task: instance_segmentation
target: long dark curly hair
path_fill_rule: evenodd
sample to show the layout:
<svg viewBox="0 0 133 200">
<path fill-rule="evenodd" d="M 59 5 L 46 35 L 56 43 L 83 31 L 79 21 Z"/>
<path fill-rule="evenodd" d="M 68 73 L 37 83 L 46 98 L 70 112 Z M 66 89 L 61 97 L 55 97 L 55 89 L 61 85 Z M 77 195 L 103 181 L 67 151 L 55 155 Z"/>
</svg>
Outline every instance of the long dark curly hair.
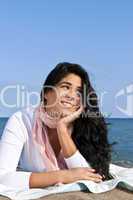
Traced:
<svg viewBox="0 0 133 200">
<path fill-rule="evenodd" d="M 98 173 L 105 176 L 104 180 L 106 180 L 110 178 L 109 171 L 109 165 L 111 161 L 111 144 L 109 144 L 107 135 L 108 131 L 107 129 L 107 125 L 103 116 L 100 111 L 98 104 L 98 100 L 97 95 L 95 91 L 90 82 L 90 80 L 88 74 L 84 68 L 78 64 L 77 64 L 65 62 L 55 65 L 57 66 L 50 72 L 45 81 L 43 85 L 43 87 L 41 91 L 41 101 L 45 102 L 44 95 L 48 90 L 50 89 L 45 86 L 55 86 L 65 77 L 69 74 L 72 73 L 79 76 L 81 78 L 82 82 L 82 87 L 83 91 L 87 94 L 89 94 L 89 98 L 83 94 L 82 93 L 83 100 L 85 104 L 85 109 L 84 113 L 81 114 L 80 117 L 75 120 L 73 126 L 72 138 L 77 148 L 87 161 L 96 171 Z"/>
</svg>

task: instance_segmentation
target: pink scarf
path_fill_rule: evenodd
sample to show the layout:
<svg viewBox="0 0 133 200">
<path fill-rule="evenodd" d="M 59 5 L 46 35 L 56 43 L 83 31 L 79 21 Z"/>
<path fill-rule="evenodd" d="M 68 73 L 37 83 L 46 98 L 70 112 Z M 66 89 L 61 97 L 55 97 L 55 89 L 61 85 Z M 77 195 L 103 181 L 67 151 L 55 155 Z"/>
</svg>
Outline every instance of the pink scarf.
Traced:
<svg viewBox="0 0 133 200">
<path fill-rule="evenodd" d="M 66 164 L 63 156 L 61 150 L 58 157 L 57 159 L 51 145 L 49 141 L 48 134 L 47 125 L 50 128 L 56 128 L 56 125 L 57 121 L 47 114 L 47 113 L 41 105 L 40 105 L 35 109 L 34 118 L 34 122 L 32 132 L 33 138 L 36 145 L 42 155 L 42 158 L 47 169 L 47 171 L 57 170 L 62 169 L 67 169 L 67 165 Z M 46 124 L 47 126 L 45 126 Z"/>
</svg>

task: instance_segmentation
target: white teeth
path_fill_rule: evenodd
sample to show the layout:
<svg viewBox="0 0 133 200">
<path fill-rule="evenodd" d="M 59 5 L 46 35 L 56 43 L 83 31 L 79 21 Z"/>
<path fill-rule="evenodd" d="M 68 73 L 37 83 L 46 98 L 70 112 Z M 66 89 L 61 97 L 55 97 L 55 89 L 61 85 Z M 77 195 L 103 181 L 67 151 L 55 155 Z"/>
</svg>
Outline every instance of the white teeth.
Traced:
<svg viewBox="0 0 133 200">
<path fill-rule="evenodd" d="M 64 103 L 64 105 L 70 106 L 70 104 L 68 103 Z"/>
<path fill-rule="evenodd" d="M 62 102 L 63 105 L 69 107 L 71 107 L 71 104 L 70 103 Z"/>
</svg>

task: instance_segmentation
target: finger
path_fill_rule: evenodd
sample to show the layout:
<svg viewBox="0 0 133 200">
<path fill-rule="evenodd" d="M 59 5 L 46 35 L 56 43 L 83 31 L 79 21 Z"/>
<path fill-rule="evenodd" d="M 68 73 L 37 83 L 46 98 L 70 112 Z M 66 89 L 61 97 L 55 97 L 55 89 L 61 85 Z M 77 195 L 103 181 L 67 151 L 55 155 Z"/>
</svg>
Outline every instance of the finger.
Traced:
<svg viewBox="0 0 133 200">
<path fill-rule="evenodd" d="M 78 118 L 81 113 L 83 110 L 83 106 L 81 106 L 80 109 L 71 114 L 64 119 L 65 122 L 71 122 L 77 118 Z"/>
<path fill-rule="evenodd" d="M 100 182 L 101 180 L 102 182 L 102 178 L 95 176 L 91 175 L 93 176 L 89 175 L 88 174 L 87 178 L 93 181 L 97 181 L 96 180 Z"/>
<path fill-rule="evenodd" d="M 89 168 L 88 167 L 88 171 L 93 172 L 95 172 L 95 169 Z"/>
<path fill-rule="evenodd" d="M 83 110 L 84 107 L 83 106 L 82 104 L 79 109 L 68 116 L 76 117 L 76 116 L 80 115 Z"/>
<path fill-rule="evenodd" d="M 94 168 L 84 167 L 84 169 L 87 169 L 85 170 L 95 172 L 95 169 Z"/>
<path fill-rule="evenodd" d="M 93 178 L 103 179 L 102 178 L 102 176 L 101 175 L 89 172 L 88 171 L 88 175 Z"/>
<path fill-rule="evenodd" d="M 84 179 L 87 180 L 97 182 L 102 182 L 102 180 L 98 178 L 96 178 L 89 176 L 85 176 Z"/>
<path fill-rule="evenodd" d="M 102 180 L 101 179 L 93 178 L 90 177 L 90 179 L 88 179 L 97 183 L 102 182 Z"/>
</svg>

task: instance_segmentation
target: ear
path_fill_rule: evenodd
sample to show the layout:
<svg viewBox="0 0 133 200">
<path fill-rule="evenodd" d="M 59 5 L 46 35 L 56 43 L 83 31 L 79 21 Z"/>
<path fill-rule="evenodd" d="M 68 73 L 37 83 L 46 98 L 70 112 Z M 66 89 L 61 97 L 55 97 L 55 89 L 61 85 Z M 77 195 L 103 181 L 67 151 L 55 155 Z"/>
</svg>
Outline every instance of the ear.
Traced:
<svg viewBox="0 0 133 200">
<path fill-rule="evenodd" d="M 45 95 L 41 96 L 41 105 L 44 106 L 47 104 L 47 94 L 43 94 Z"/>
<path fill-rule="evenodd" d="M 44 99 L 48 100 L 47 99 L 47 94 L 45 93 L 44 95 Z"/>
<path fill-rule="evenodd" d="M 47 101 L 47 95 L 45 93 L 44 98 L 44 105 L 46 105 Z"/>
</svg>

